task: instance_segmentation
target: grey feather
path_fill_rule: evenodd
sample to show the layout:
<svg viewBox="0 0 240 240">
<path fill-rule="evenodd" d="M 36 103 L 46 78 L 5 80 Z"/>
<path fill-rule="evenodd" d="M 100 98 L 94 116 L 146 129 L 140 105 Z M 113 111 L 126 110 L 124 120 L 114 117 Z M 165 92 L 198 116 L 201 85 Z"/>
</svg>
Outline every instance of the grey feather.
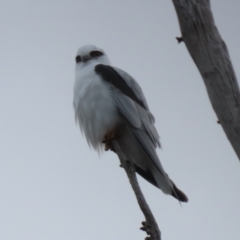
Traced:
<svg viewBox="0 0 240 240">
<path fill-rule="evenodd" d="M 154 125 L 154 118 L 148 109 L 145 98 L 139 85 L 126 73 L 118 69 L 118 74 L 125 78 L 124 79 L 141 101 L 145 102 L 146 110 L 137 103 L 117 89 L 113 87 L 111 89 L 112 93 L 112 97 L 120 114 L 125 120 L 124 128 L 120 130 L 121 134 L 121 140 L 118 141 L 122 146 L 124 148 L 124 152 L 130 157 L 137 167 L 141 168 L 143 171 L 151 173 L 156 182 L 158 187 L 163 190 L 163 192 L 170 194 L 172 191 L 173 187 L 171 182 L 164 170 L 160 162 L 156 153 L 155 148 L 160 145 L 159 136 Z"/>
</svg>

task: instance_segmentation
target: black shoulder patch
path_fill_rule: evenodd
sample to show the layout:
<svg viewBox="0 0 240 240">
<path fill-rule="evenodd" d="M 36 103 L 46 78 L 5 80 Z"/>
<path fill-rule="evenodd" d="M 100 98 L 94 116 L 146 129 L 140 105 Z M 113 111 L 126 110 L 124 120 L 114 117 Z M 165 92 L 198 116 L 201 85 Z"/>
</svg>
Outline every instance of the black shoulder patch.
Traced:
<svg viewBox="0 0 240 240">
<path fill-rule="evenodd" d="M 95 72 L 100 75 L 101 75 L 103 81 L 105 81 L 111 84 L 122 92 L 122 93 L 130 98 L 137 103 L 142 107 L 145 109 L 146 109 L 143 102 L 137 97 L 133 90 L 129 87 L 125 81 L 111 66 L 101 64 L 97 64 L 95 68 Z"/>
</svg>

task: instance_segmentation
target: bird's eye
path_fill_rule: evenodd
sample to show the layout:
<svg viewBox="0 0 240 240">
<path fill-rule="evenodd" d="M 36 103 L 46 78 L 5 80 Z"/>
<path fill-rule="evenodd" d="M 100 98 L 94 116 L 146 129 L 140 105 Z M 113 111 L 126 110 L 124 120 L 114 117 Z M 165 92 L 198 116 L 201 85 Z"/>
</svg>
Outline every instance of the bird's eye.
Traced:
<svg viewBox="0 0 240 240">
<path fill-rule="evenodd" d="M 91 51 L 90 53 L 91 57 L 99 57 L 103 55 L 104 54 L 100 51 Z"/>
<path fill-rule="evenodd" d="M 81 56 L 79 55 L 75 58 L 76 62 L 77 63 L 78 63 L 82 61 Z"/>
</svg>

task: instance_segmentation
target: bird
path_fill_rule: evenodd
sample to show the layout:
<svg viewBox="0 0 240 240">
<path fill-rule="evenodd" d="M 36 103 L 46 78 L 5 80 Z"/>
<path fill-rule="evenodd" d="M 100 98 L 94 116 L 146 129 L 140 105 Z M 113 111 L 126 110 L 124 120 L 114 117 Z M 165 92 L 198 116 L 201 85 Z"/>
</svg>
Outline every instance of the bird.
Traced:
<svg viewBox="0 0 240 240">
<path fill-rule="evenodd" d="M 128 159 L 134 164 L 136 172 L 143 178 L 166 194 L 172 196 L 181 202 L 188 202 L 186 194 L 181 191 L 165 172 L 156 152 L 156 148 L 160 146 L 160 138 L 154 124 L 155 120 L 153 115 L 150 111 L 145 97 L 141 88 L 137 82 L 126 72 L 116 67 L 111 65 L 109 58 L 104 50 L 93 45 L 84 45 L 78 49 L 75 59 L 76 64 L 75 71 L 75 78 L 73 98 L 73 105 L 75 112 L 75 119 L 87 141 L 90 147 L 100 152 L 105 148 L 105 150 L 114 150 L 111 144 L 112 140 L 116 140 L 121 150 Z"/>
</svg>

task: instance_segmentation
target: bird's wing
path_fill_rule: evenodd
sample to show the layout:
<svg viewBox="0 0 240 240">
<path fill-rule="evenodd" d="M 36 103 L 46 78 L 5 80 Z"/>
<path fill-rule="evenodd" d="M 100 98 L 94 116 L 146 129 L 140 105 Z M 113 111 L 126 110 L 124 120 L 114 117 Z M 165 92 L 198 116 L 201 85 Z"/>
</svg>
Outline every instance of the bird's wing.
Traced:
<svg viewBox="0 0 240 240">
<path fill-rule="evenodd" d="M 149 110 L 146 100 L 140 86 L 138 84 L 131 76 L 122 70 L 106 65 L 100 64 L 95 67 L 96 73 L 100 75 L 104 81 L 109 83 L 112 87 L 113 94 L 112 95 L 117 107 L 120 112 L 126 119 L 134 128 L 143 130 L 148 136 L 151 140 L 152 144 L 156 147 L 160 147 L 159 136 L 156 129 L 154 125 L 155 120 L 154 117 Z"/>
<path fill-rule="evenodd" d="M 126 124 L 122 127 L 120 137 L 118 137 L 118 142 L 121 148 L 124 152 L 135 164 L 137 173 L 154 185 L 162 190 L 164 193 L 169 194 L 176 198 L 180 201 L 187 202 L 188 200 L 187 196 L 180 190 L 175 185 L 165 172 L 156 153 L 155 148 L 160 145 L 159 136 L 154 126 L 154 117 L 150 112 L 144 95 L 140 87 L 134 79 L 125 72 L 117 68 L 101 64 L 95 66 L 95 72 L 100 75 L 102 80 L 108 84 L 112 93 L 112 97 L 119 112 Z"/>
<path fill-rule="evenodd" d="M 148 174 L 148 171 L 158 183 L 156 176 L 161 176 L 162 182 L 164 178 L 167 185 L 172 186 L 156 154 L 155 148 L 160 145 L 159 136 L 154 126 L 154 117 L 150 112 L 146 100 L 140 87 L 134 79 L 125 72 L 119 69 L 109 66 L 100 64 L 95 67 L 96 73 L 100 75 L 103 81 L 109 83 L 112 91 L 112 97 L 120 114 L 122 115 L 126 122 L 128 127 L 126 131 L 126 135 L 129 141 L 125 140 L 129 143 L 131 138 L 133 143 L 135 138 L 136 145 L 138 149 L 138 153 L 142 152 L 142 156 L 135 157 L 133 160 L 135 164 L 143 170 L 142 174 L 139 172 L 140 175 Z M 152 183 L 151 179 L 144 177 Z M 124 146 L 125 150 L 128 146 Z M 132 155 L 136 154 L 137 150 Z"/>
</svg>

